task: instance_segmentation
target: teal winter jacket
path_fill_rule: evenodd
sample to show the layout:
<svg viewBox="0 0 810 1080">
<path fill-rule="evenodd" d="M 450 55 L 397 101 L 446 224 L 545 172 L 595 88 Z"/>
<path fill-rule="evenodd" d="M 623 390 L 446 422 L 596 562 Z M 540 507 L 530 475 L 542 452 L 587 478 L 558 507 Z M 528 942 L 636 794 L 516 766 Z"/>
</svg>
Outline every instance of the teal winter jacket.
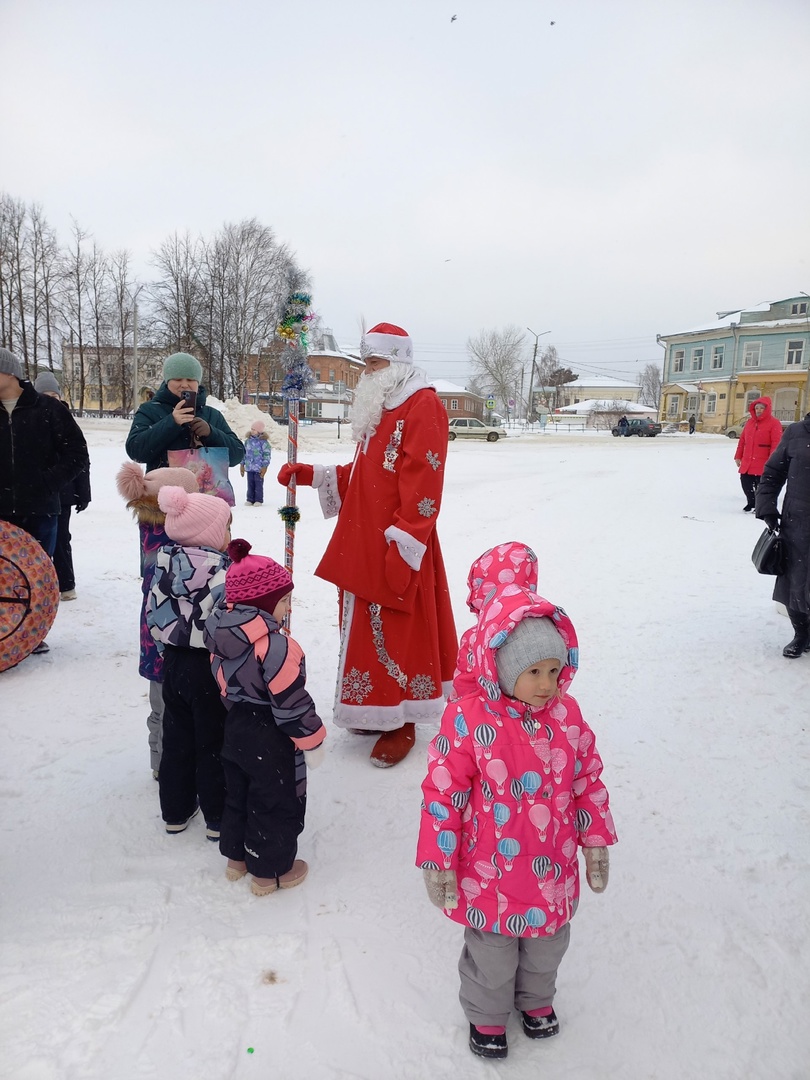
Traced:
<svg viewBox="0 0 810 1080">
<path fill-rule="evenodd" d="M 192 447 L 192 434 L 188 425 L 177 425 L 171 415 L 180 398 L 169 391 L 167 384 L 163 382 L 152 400 L 141 405 L 134 416 L 126 444 L 126 451 L 131 460 L 144 463 L 146 472 L 168 465 L 168 450 L 188 449 Z M 203 446 L 222 446 L 228 449 L 230 467 L 238 465 L 244 457 L 244 447 L 241 441 L 230 428 L 221 412 L 205 404 L 207 395 L 204 386 L 198 386 L 196 415 L 206 421 L 211 429 L 210 434 L 201 439 Z"/>
</svg>

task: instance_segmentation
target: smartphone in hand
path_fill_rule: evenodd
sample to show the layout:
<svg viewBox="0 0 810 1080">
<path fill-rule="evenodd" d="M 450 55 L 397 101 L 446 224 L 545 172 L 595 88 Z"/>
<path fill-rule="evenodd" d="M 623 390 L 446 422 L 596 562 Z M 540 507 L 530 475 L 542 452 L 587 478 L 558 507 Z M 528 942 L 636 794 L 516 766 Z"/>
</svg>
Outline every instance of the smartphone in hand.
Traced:
<svg viewBox="0 0 810 1080">
<path fill-rule="evenodd" d="M 196 413 L 197 395 L 196 391 L 190 390 L 181 390 L 179 397 L 184 400 L 186 407 L 192 411 L 192 413 Z"/>
</svg>

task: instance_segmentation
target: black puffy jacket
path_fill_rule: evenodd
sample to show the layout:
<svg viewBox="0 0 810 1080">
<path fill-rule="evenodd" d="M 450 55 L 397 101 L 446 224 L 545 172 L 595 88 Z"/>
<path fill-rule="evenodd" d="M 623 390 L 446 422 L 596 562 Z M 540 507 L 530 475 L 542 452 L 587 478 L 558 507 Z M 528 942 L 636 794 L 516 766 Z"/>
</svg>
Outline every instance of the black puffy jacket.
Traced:
<svg viewBox="0 0 810 1080">
<path fill-rule="evenodd" d="M 37 393 L 29 381 L 21 381 L 22 393 L 10 415 L 0 404 L 0 518 L 30 514 L 45 515 L 59 515 L 61 510 L 60 489 L 89 467 L 88 451 L 84 436 L 67 407 L 58 400 Z"/>
</svg>

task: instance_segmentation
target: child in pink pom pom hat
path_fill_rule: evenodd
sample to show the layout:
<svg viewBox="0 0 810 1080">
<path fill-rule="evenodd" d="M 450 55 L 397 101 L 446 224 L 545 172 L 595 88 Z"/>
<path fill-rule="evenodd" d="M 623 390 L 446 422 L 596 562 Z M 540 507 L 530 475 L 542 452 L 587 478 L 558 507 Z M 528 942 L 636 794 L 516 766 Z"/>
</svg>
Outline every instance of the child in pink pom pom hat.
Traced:
<svg viewBox="0 0 810 1080">
<path fill-rule="evenodd" d="M 171 485 L 158 491 L 158 502 L 165 515 L 165 530 L 171 542 L 159 550 L 147 607 L 147 623 L 164 659 L 164 685 L 163 755 L 159 775 L 161 809 L 167 834 L 183 832 L 199 808 L 204 812 L 207 839 L 218 842 L 225 795 L 224 776 L 220 759 L 224 729 L 225 709 L 212 674 L 203 635 L 205 621 L 224 599 L 226 570 L 230 562 L 224 552 L 230 540 L 231 511 L 226 502 L 215 496 L 189 492 Z"/>
</svg>

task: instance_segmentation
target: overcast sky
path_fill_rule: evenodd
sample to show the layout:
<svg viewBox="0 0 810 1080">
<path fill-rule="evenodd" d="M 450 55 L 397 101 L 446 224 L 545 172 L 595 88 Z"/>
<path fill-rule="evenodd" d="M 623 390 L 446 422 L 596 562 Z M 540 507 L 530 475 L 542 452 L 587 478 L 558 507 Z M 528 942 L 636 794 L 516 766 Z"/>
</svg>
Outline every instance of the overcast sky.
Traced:
<svg viewBox="0 0 810 1080">
<path fill-rule="evenodd" d="M 810 5 L 804 0 L 407 0 L 230 0 L 102 0 L 1 0 L 0 189 L 27 202 L 39 202 L 64 241 L 73 215 L 104 249 L 129 248 L 142 278 L 150 277 L 149 253 L 176 230 L 209 236 L 224 222 L 256 217 L 290 245 L 312 277 L 314 306 L 342 344 L 357 347 L 360 320 L 399 322 L 414 338 L 416 357 L 433 376 L 462 381 L 468 372 L 465 342 L 482 328 L 531 327 L 577 370 L 627 376 L 663 354 L 654 337 L 712 320 L 716 311 L 810 292 Z"/>
</svg>

